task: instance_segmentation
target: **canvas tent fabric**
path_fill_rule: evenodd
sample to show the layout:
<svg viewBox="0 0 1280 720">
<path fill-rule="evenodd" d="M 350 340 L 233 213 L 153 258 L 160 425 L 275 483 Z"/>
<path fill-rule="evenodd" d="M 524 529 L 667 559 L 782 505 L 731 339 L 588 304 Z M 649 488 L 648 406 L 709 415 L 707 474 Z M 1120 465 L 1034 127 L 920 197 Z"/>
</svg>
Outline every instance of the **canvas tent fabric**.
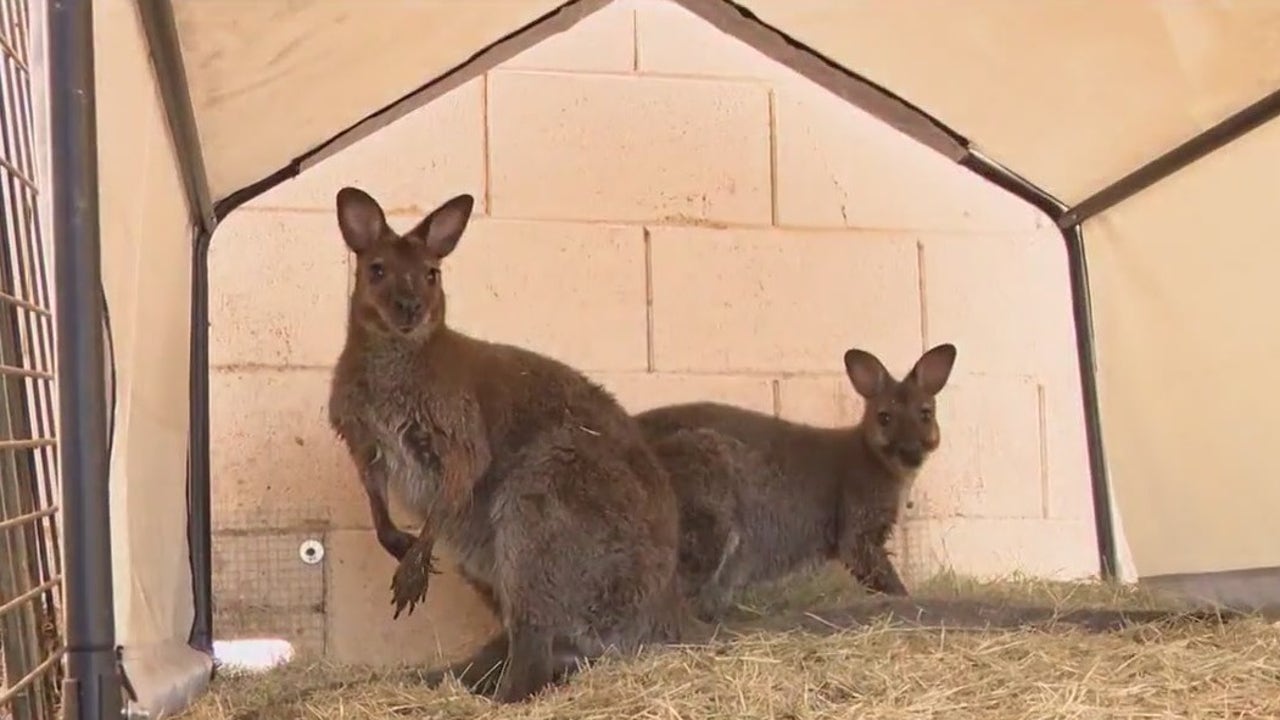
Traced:
<svg viewBox="0 0 1280 720">
<path fill-rule="evenodd" d="M 193 628 L 207 610 L 207 556 L 201 559 L 198 514 L 188 509 L 188 479 L 199 474 L 205 404 L 199 355 L 200 249 L 218 219 L 240 202 L 607 4 L 607 0 L 267 0 L 105 0 L 93 3 L 103 281 L 112 321 L 113 431 L 110 476 L 117 637 L 141 705 L 153 713 L 182 706 L 208 681 L 209 655 L 189 647 Z M 1269 517 L 1280 500 L 1280 457 L 1271 448 L 1276 387 L 1267 373 L 1280 349 L 1280 327 L 1267 318 L 1280 192 L 1280 121 L 1262 126 L 1084 222 L 1082 235 L 1097 352 L 1098 438 L 1105 453 L 1107 522 L 1124 559 L 1121 576 L 1170 584 L 1203 598 L 1254 606 L 1280 601 L 1280 526 Z M 677 0 L 681 4 L 948 157 L 1027 190 L 1054 217 L 1158 156 L 1280 88 L 1280 3 L 1242 1 L 1210 3 L 974 0 L 970 2 L 866 0 Z M 192 508 L 201 503 L 201 483 L 192 480 Z"/>
</svg>

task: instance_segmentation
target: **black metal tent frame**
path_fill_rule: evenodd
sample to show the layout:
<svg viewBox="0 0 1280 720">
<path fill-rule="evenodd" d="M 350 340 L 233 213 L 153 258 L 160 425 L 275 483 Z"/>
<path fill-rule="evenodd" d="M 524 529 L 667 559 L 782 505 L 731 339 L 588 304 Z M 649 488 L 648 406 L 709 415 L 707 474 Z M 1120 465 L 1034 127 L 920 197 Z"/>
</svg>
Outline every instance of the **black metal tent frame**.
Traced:
<svg viewBox="0 0 1280 720">
<path fill-rule="evenodd" d="M 110 550 L 108 412 L 104 374 L 104 300 L 101 281 L 92 7 L 89 0 L 48 0 L 49 90 L 53 185 L 52 200 L 56 261 L 58 363 L 60 383 L 61 456 L 66 560 L 66 632 L 68 667 L 64 698 L 66 717 L 87 720 L 121 715 L 121 680 L 115 634 Z M 211 553 L 208 398 L 208 246 L 217 223 L 242 204 L 538 41 L 533 27 L 567 27 L 608 0 L 572 0 L 482 50 L 447 73 L 373 113 L 272 174 L 216 203 L 211 198 L 170 0 L 147 0 L 138 3 L 193 216 L 188 534 L 196 616 L 189 641 L 195 649 L 212 652 Z M 684 4 L 721 28 L 728 22 L 787 45 L 787 64 L 845 98 L 871 98 L 913 118 L 915 126 L 930 129 L 934 142 L 899 126 L 906 133 L 937 148 L 938 136 L 954 144 L 953 160 L 1046 213 L 1060 229 L 1066 248 L 1084 411 L 1100 572 L 1107 580 L 1115 577 L 1117 560 L 1098 399 L 1094 341 L 1082 223 L 1280 115 L 1280 89 L 1158 157 L 1072 207 L 981 154 L 966 138 L 900 97 L 841 66 L 767 24 L 736 3 L 714 0 Z M 830 82 L 832 70 L 839 77 L 838 88 Z"/>
</svg>

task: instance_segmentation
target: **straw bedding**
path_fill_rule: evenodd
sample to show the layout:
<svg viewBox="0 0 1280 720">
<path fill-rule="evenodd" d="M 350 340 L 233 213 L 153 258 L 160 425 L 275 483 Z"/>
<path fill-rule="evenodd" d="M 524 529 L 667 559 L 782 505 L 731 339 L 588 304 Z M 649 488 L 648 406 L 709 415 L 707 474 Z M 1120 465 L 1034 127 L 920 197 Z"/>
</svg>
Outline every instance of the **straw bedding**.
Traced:
<svg viewBox="0 0 1280 720">
<path fill-rule="evenodd" d="M 340 667 L 315 660 L 297 659 L 285 667 L 264 674 L 221 675 L 209 694 L 183 716 L 192 720 L 458 718 L 590 720 L 612 718 L 948 718 L 1280 718 L 1280 626 L 1256 616 L 1224 623 L 1177 618 L 1098 634 L 1051 621 L 1032 629 L 941 630 L 897 625 L 876 618 L 852 630 L 811 631 L 824 623 L 811 615 L 810 630 L 762 630 L 715 641 L 710 647 L 657 648 L 638 657 L 605 659 L 558 687 L 525 704 L 501 706 L 471 695 L 452 683 L 434 690 L 421 686 L 416 669 Z M 1014 578 L 982 583 L 945 575 L 918 589 L 917 595 L 939 601 L 979 601 L 995 609 L 1025 603 L 1064 612 L 1086 608 L 1152 609 L 1173 607 L 1166 601 L 1134 590 L 1095 583 L 1055 583 Z M 762 591 L 742 602 L 737 620 L 856 605 L 860 593 L 839 571 L 823 570 Z"/>
</svg>

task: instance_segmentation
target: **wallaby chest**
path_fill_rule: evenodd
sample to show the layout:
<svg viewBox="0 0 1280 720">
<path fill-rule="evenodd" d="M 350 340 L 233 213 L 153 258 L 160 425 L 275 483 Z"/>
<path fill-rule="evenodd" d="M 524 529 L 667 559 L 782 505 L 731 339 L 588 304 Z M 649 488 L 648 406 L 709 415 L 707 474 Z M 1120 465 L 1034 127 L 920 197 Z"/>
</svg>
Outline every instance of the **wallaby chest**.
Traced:
<svg viewBox="0 0 1280 720">
<path fill-rule="evenodd" d="M 451 409 L 458 405 L 457 392 L 434 380 L 432 370 L 424 358 L 408 352 L 372 354 L 359 366 L 354 399 L 355 420 L 372 443 L 375 460 L 384 464 L 389 489 L 409 508 L 419 512 L 426 512 L 439 492 L 443 471 L 443 459 L 449 455 L 449 444 L 456 441 L 460 433 L 458 412 Z"/>
</svg>

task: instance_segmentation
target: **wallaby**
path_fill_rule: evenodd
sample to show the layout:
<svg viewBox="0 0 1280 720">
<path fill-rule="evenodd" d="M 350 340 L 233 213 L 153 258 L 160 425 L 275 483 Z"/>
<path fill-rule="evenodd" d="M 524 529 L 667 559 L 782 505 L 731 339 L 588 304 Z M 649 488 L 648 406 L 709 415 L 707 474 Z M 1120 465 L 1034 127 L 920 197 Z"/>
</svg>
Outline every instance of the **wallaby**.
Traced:
<svg viewBox="0 0 1280 720">
<path fill-rule="evenodd" d="M 505 632 L 477 656 L 475 671 L 489 672 L 494 658 L 505 660 L 494 698 L 505 702 L 524 700 L 585 660 L 612 649 L 630 651 L 650 642 L 678 641 L 685 616 L 677 579 L 678 511 L 671 481 L 643 438 L 638 425 L 609 392 L 565 364 L 523 348 L 477 340 L 447 327 L 442 261 L 456 248 L 474 208 L 471 195 L 451 198 L 402 236 L 390 228 L 378 202 L 360 189 L 345 187 L 336 194 L 337 221 L 343 239 L 356 258 L 356 280 L 350 299 L 346 341 L 332 378 L 329 419 L 358 468 L 380 545 L 400 561 L 392 585 L 396 617 L 426 593 L 436 533 L 455 550 L 460 574 L 476 587 L 501 620 Z M 388 512 L 388 492 L 395 492 L 424 522 L 418 537 L 396 527 Z"/>
<path fill-rule="evenodd" d="M 866 588 L 889 595 L 907 595 L 907 590 L 891 562 L 886 544 L 897 522 L 904 496 L 919 469 L 941 442 L 935 410 L 936 397 L 948 381 L 957 353 L 953 344 L 941 344 L 924 353 L 901 382 L 895 379 L 873 353 L 854 348 L 844 353 L 844 365 L 854 388 L 866 400 L 861 422 L 850 428 L 821 428 L 792 422 L 738 407 L 706 402 L 661 407 L 636 415 L 657 456 L 670 473 L 681 506 L 680 570 L 683 589 L 704 621 L 721 616 L 736 592 L 748 584 L 774 579 L 822 560 L 839 559 Z"/>
</svg>

